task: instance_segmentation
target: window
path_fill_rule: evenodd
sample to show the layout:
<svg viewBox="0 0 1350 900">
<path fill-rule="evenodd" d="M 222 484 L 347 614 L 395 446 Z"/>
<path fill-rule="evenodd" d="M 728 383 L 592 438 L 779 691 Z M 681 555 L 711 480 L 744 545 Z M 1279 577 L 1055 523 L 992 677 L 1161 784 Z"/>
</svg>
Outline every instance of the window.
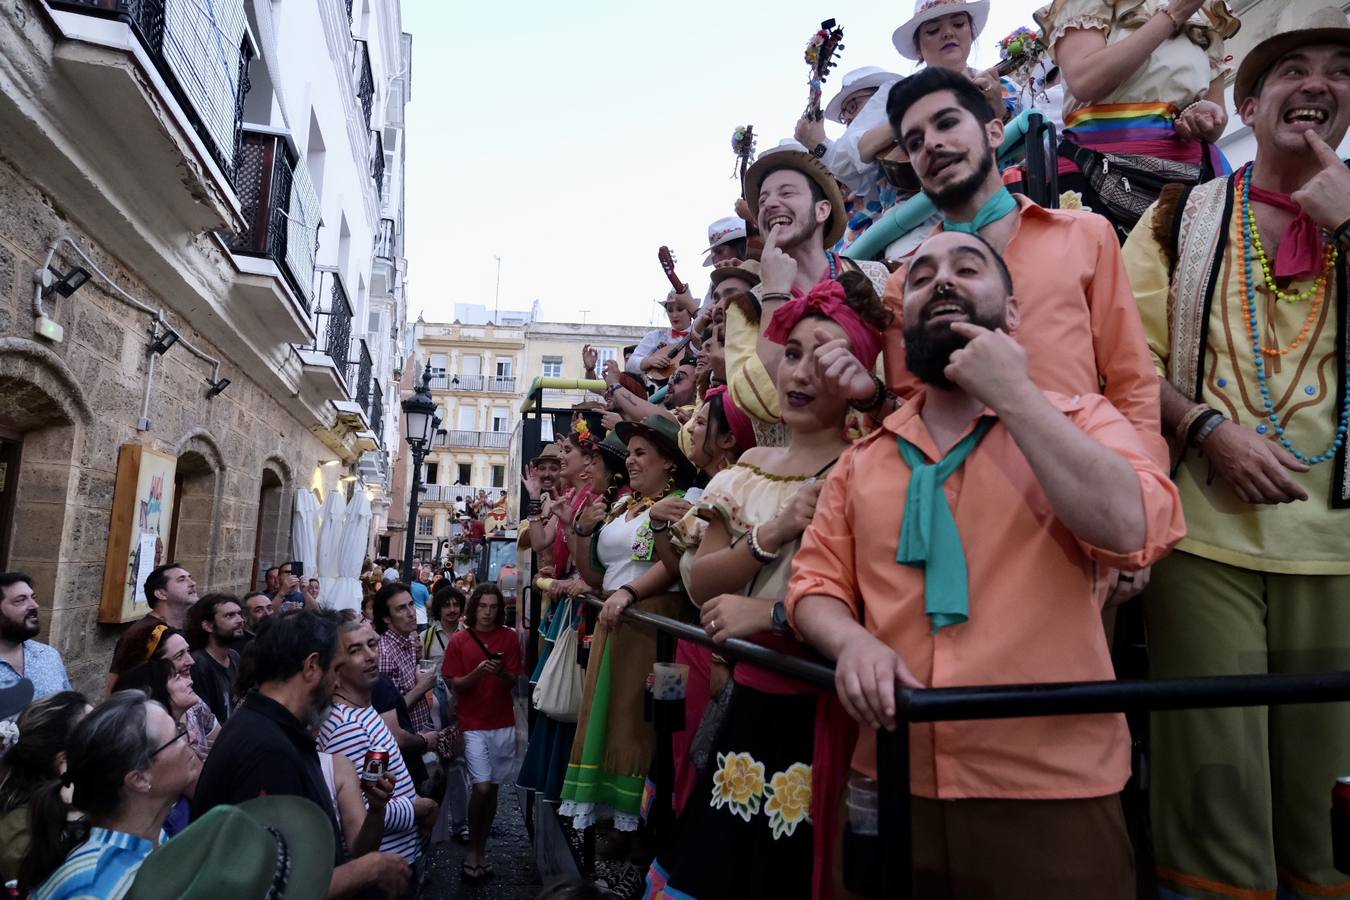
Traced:
<svg viewBox="0 0 1350 900">
<path fill-rule="evenodd" d="M 492 410 L 492 431 L 498 433 L 507 431 L 509 426 L 509 410 L 504 407 L 497 407 Z"/>
<path fill-rule="evenodd" d="M 442 378 L 445 376 L 448 363 L 448 359 L 446 354 L 431 354 L 428 365 L 432 378 Z"/>
<path fill-rule="evenodd" d="M 472 477 L 471 464 L 465 463 L 460 463 L 457 468 L 458 472 L 457 484 L 469 486 Z"/>
<path fill-rule="evenodd" d="M 500 488 L 505 486 L 505 466 L 501 465 L 493 465 L 491 468 L 491 486 L 495 488 Z"/>
<path fill-rule="evenodd" d="M 603 371 L 604 364 L 609 360 L 616 359 L 618 354 L 614 348 L 596 348 L 597 356 L 597 372 Z"/>
<path fill-rule="evenodd" d="M 544 356 L 542 362 L 542 375 L 545 377 L 562 377 L 562 357 L 558 356 Z"/>
<path fill-rule="evenodd" d="M 469 405 L 460 405 L 458 412 L 458 430 L 463 431 L 476 431 L 478 426 L 477 423 L 477 407 Z"/>
<path fill-rule="evenodd" d="M 369 313 L 368 320 L 368 332 L 373 335 L 378 335 L 381 331 L 381 312 L 373 310 Z"/>
<path fill-rule="evenodd" d="M 476 376 L 481 374 L 482 360 L 480 356 L 474 355 L 467 355 L 460 358 L 459 372 L 463 375 L 472 375 Z"/>
<path fill-rule="evenodd" d="M 496 360 L 496 377 L 501 378 L 507 378 L 512 376 L 512 359 L 499 357 Z"/>
<path fill-rule="evenodd" d="M 425 466 L 425 475 L 423 480 L 425 484 L 434 485 L 438 483 L 438 463 L 434 462 L 428 462 Z"/>
<path fill-rule="evenodd" d="M 427 515 L 419 515 L 417 522 L 417 537 L 434 537 L 434 517 Z"/>
</svg>

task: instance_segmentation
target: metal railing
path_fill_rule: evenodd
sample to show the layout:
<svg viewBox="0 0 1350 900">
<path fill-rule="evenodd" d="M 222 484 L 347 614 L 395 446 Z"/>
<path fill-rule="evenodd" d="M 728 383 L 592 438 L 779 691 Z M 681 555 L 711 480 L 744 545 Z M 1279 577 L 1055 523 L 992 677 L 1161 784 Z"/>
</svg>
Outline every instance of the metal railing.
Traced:
<svg viewBox="0 0 1350 900">
<path fill-rule="evenodd" d="M 517 379 L 511 376 L 457 375 L 432 376 L 428 385 L 434 390 L 482 391 L 515 394 Z"/>
<path fill-rule="evenodd" d="M 374 97 L 374 84 L 367 41 L 359 40 L 354 40 L 353 76 L 356 87 L 357 98 L 361 106 L 364 116 L 366 128 L 369 129 L 372 117 Z"/>
<path fill-rule="evenodd" d="M 372 137 L 371 146 L 371 176 L 375 184 L 375 188 L 378 194 L 382 193 L 385 170 L 385 160 L 382 135 L 379 129 L 371 132 Z"/>
<path fill-rule="evenodd" d="M 511 435 L 509 431 L 493 432 L 495 431 L 450 430 L 442 434 L 437 434 L 433 441 L 432 448 L 441 447 L 496 449 L 509 449 Z"/>
<path fill-rule="evenodd" d="M 315 323 L 316 339 L 313 349 L 327 354 L 337 370 L 345 379 L 349 378 L 348 368 L 351 340 L 353 312 L 348 296 L 337 272 L 322 272 L 320 295 L 320 303 L 327 302 L 315 312 Z"/>
<path fill-rule="evenodd" d="M 243 209 L 245 226 L 240 232 L 225 236 L 226 243 L 235 254 L 270 258 L 278 267 L 307 312 L 311 311 L 311 299 L 320 212 L 318 200 L 306 167 L 300 163 L 282 136 L 247 130 L 242 137 L 237 167 L 236 188 Z"/>
<path fill-rule="evenodd" d="M 494 491 L 500 492 L 504 488 L 478 485 L 473 486 L 428 484 L 424 486 L 423 501 L 452 503 L 462 500 L 467 500 L 477 496 L 480 491 L 486 492 L 490 497 Z"/>
<path fill-rule="evenodd" d="M 909 898 L 912 894 L 910 759 L 908 723 L 956 721 L 1318 703 L 1350 700 L 1350 672 L 1244 675 L 1168 679 L 1002 685 L 917 689 L 896 685 L 896 730 L 877 730 L 878 848 L 904 848 L 904 852 L 878 852 L 875 864 L 880 873 L 880 898 Z M 674 662 L 675 638 L 709 647 L 732 662 L 742 661 L 767 668 L 824 691 L 834 691 L 834 670 L 830 664 L 782 654 L 745 640 L 712 641 L 703 628 L 631 607 L 621 614 L 626 621 L 656 630 L 658 637 L 658 662 Z M 529 588 L 533 598 L 530 609 L 531 648 L 540 615 L 538 591 Z M 588 596 L 581 598 L 596 610 L 604 606 L 601 600 Z"/>
<path fill-rule="evenodd" d="M 371 393 L 371 399 L 370 418 L 372 430 L 376 437 L 378 443 L 384 447 L 384 417 L 383 386 L 377 383 Z"/>
<path fill-rule="evenodd" d="M 396 224 L 394 220 L 389 218 L 382 218 L 376 238 L 374 253 L 377 258 L 392 260 L 397 256 L 396 233 Z"/>
<path fill-rule="evenodd" d="M 353 391 L 352 398 L 363 409 L 369 419 L 371 413 L 370 402 L 373 360 L 365 340 L 359 338 L 356 358 L 348 363 L 347 382 L 349 389 Z"/>
<path fill-rule="evenodd" d="M 194 129 L 231 185 L 235 179 L 235 161 L 241 135 L 243 102 L 249 88 L 248 68 L 253 52 L 245 34 L 246 20 L 244 0 L 215 0 L 210 4 L 161 0 L 53 0 L 52 7 L 121 20 L 129 25 L 182 106 Z"/>
</svg>

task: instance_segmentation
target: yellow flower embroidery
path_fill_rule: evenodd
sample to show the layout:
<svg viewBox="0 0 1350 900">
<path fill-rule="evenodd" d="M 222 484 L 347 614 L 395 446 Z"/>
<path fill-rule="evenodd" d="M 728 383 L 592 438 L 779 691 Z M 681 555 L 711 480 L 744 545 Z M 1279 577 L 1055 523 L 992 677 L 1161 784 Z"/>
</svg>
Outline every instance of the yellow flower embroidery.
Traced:
<svg viewBox="0 0 1350 900">
<path fill-rule="evenodd" d="M 766 790 L 767 802 L 764 809 L 769 817 L 775 841 L 784 835 L 791 836 L 801 821 L 810 822 L 811 786 L 811 767 L 802 763 L 794 763 L 785 771 L 774 774 Z"/>
<path fill-rule="evenodd" d="M 1081 192 L 1075 191 L 1063 191 L 1059 198 L 1058 204 L 1060 209 L 1068 209 L 1088 211 L 1092 211 L 1091 207 L 1084 206 Z"/>
<path fill-rule="evenodd" d="M 752 816 L 759 812 L 765 788 L 765 772 L 763 764 L 754 760 L 748 753 L 719 754 L 717 756 L 718 769 L 713 776 L 712 806 L 716 809 L 727 805 L 734 814 L 749 822 Z"/>
</svg>

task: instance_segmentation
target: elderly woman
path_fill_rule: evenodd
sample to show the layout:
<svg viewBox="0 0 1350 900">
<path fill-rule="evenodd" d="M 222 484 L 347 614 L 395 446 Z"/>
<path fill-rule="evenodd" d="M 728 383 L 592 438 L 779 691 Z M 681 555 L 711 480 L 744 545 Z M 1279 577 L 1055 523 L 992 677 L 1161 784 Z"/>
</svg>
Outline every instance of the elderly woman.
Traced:
<svg viewBox="0 0 1350 900">
<path fill-rule="evenodd" d="M 1240 27 L 1222 0 L 1057 0 L 1035 14 L 1053 61 L 1059 66 L 1065 87 L 1060 172 L 1061 204 L 1080 204 L 1108 217 L 1124 236 L 1167 181 L 1197 182 L 1228 171 L 1227 161 L 1213 144 L 1222 136 L 1229 119 L 1224 107 L 1224 79 L 1231 69 L 1223 43 Z M 1102 154 L 1124 155 L 1102 169 Z M 1125 191 L 1122 179 L 1129 179 L 1130 189 Z M 1177 165 L 1160 167 L 1159 160 Z"/>
<path fill-rule="evenodd" d="M 655 635 L 637 628 L 620 629 L 619 615 L 630 606 L 667 616 L 678 616 L 685 599 L 678 589 L 678 576 L 656 557 L 649 510 L 671 493 L 681 493 L 692 481 L 696 471 L 678 449 L 678 427 L 668 419 L 653 415 L 641 424 L 623 423 L 605 439 L 603 451 L 616 455 L 626 449 L 627 482 L 632 492 L 611 504 L 602 497 L 582 510 L 574 527 L 572 552 L 582 578 L 606 598 L 591 647 L 576 737 L 562 793 L 560 813 L 571 817 L 580 829 L 602 819 L 611 819 L 619 832 L 637 831 L 644 785 L 657 749 L 653 724 L 644 721 L 643 708 L 646 678 L 656 659 Z"/>
<path fill-rule="evenodd" d="M 138 691 L 120 691 L 101 704 L 76 725 L 66 750 L 66 771 L 61 780 L 51 782 L 35 795 L 32 808 L 32 851 L 26 863 L 27 883 L 41 882 L 31 894 L 32 900 L 63 900 L 82 896 L 116 900 L 125 896 L 143 859 L 164 839 L 162 827 L 171 808 L 197 778 L 202 764 L 186 740 L 187 733 L 162 706 Z M 66 826 L 66 807 L 60 796 L 63 784 L 73 787 L 72 806 L 84 814 L 88 833 L 77 843 L 71 839 L 77 831 Z"/>
<path fill-rule="evenodd" d="M 751 449 L 711 480 L 694 513 L 708 522 L 689 579 L 690 596 L 701 608 L 701 622 L 714 641 L 745 637 L 790 655 L 804 652 L 787 630 L 783 605 L 792 558 L 812 517 L 823 479 L 849 443 L 845 431 L 848 401 L 823 387 L 818 356 L 851 354 L 869 371 L 875 364 L 889 315 L 864 275 L 849 272 L 780 307 L 765 336 L 785 346 L 776 381 L 788 446 Z M 812 893 L 812 768 L 817 756 L 839 750 L 814 746 L 819 693 L 783 677 L 742 662 L 734 670 L 730 697 L 711 709 L 722 714 L 720 723 L 704 722 L 699 731 L 709 734 L 705 748 L 697 738 L 692 756 L 703 764 L 691 797 L 680 817 L 674 840 L 649 872 L 649 897 L 735 898 L 749 896 L 810 897 Z"/>
</svg>

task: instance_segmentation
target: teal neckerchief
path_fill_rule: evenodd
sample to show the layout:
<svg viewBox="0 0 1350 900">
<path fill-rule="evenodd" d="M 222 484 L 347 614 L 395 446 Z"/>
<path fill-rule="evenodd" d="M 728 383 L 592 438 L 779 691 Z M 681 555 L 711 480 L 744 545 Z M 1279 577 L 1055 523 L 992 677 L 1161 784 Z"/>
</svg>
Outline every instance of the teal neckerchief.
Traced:
<svg viewBox="0 0 1350 900">
<path fill-rule="evenodd" d="M 912 471 L 905 504 L 904 516 L 896 559 L 898 563 L 924 569 L 925 581 L 925 611 L 930 618 L 934 635 L 943 627 L 966 622 L 969 616 L 969 593 L 967 565 L 964 548 L 949 504 L 943 491 L 943 486 L 948 477 L 960 467 L 994 424 L 994 418 L 985 418 L 937 463 L 929 464 L 919 449 L 902 437 L 898 439 L 900 454 Z"/>
<path fill-rule="evenodd" d="M 953 222 L 944 215 L 943 226 L 944 230 L 975 234 L 985 227 L 1003 218 L 1016 210 L 1017 202 L 1011 193 L 1006 188 L 1002 188 L 980 208 L 971 222 L 961 223 Z"/>
</svg>

